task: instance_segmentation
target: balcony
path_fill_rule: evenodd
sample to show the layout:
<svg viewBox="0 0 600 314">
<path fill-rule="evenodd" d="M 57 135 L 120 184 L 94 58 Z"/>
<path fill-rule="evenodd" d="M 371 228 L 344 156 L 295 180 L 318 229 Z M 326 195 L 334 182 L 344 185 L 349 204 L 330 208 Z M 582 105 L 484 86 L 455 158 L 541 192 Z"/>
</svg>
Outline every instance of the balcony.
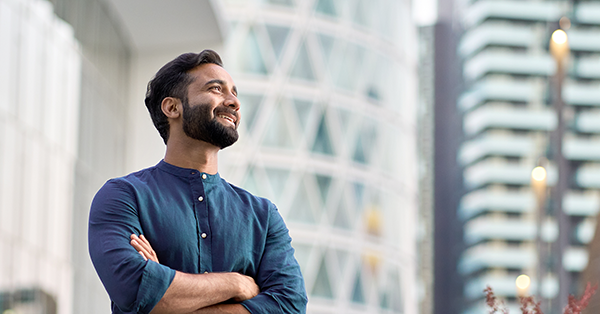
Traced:
<svg viewBox="0 0 600 314">
<path fill-rule="evenodd" d="M 488 73 L 506 73 L 516 75 L 547 76 L 553 75 L 556 70 L 555 62 L 549 54 L 540 54 L 538 55 L 497 51 L 483 51 L 472 58 L 467 60 L 464 64 L 463 73 L 466 80 L 476 80 Z"/>
<path fill-rule="evenodd" d="M 465 58 L 489 45 L 495 45 L 515 47 L 529 47 L 535 40 L 535 34 L 531 27 L 520 27 L 502 24 L 497 25 L 493 24 L 487 24 L 470 30 L 463 36 L 459 44 L 458 51 L 461 56 Z"/>
<path fill-rule="evenodd" d="M 479 24 L 485 20 L 491 18 L 496 18 L 514 20 L 545 21 L 558 21 L 562 13 L 560 2 L 535 2 L 513 1 L 499 1 L 479 1 L 469 7 L 463 19 L 463 23 L 467 29 Z"/>
<path fill-rule="evenodd" d="M 555 112 L 551 109 L 508 108 L 503 107 L 486 106 L 477 109 L 464 115 L 464 123 L 463 127 L 466 135 L 471 136 L 489 128 L 516 129 L 520 130 L 543 131 L 548 131 L 552 130 L 556 127 L 557 121 Z"/>
</svg>

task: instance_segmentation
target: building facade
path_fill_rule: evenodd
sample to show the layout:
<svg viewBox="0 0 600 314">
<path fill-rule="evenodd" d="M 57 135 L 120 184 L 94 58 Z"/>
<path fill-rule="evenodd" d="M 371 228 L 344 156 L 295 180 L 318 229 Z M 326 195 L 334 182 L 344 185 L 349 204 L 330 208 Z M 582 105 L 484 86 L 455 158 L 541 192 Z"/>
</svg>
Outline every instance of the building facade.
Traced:
<svg viewBox="0 0 600 314">
<path fill-rule="evenodd" d="M 238 84 L 243 117 L 240 143 L 222 152 L 222 173 L 225 178 L 275 202 L 290 228 L 294 247 L 305 277 L 310 313 L 416 313 L 416 227 L 411 223 L 417 221 L 416 132 L 416 50 L 416 29 L 410 23 L 409 1 L 271 1 L 224 1 L 226 18 L 231 26 L 224 48 L 226 64 Z"/>
<path fill-rule="evenodd" d="M 466 87 L 457 104 L 463 116 L 463 140 L 458 157 L 463 173 L 465 192 L 460 201 L 458 213 L 464 223 L 464 243 L 466 247 L 460 259 L 458 269 L 465 281 L 464 295 L 465 313 L 479 313 L 484 310 L 483 289 L 490 284 L 498 295 L 508 298 L 514 311 L 518 311 L 515 301 L 518 294 L 514 279 L 522 273 L 533 278 L 527 292 L 544 298 L 549 313 L 556 313 L 566 305 L 555 303 L 560 287 L 556 265 L 561 264 L 568 278 L 565 290 L 576 294 L 579 274 L 588 264 L 587 244 L 594 235 L 596 215 L 600 206 L 598 171 L 600 164 L 600 117 L 598 109 L 600 105 L 600 3 L 596 1 L 465 1 L 458 10 L 464 32 L 458 47 Z M 567 17 L 560 24 L 567 32 L 570 50 L 565 77 L 559 86 L 552 81 L 558 67 L 548 49 L 551 34 L 557 28 L 562 17 Z M 558 173 L 554 150 L 557 136 L 563 139 L 562 153 L 567 160 L 569 172 L 566 176 L 567 188 L 560 206 L 553 202 Z M 545 166 L 548 175 L 542 203 L 536 201 L 531 180 L 532 169 L 539 165 Z M 559 117 L 552 104 L 557 103 L 556 89 L 560 89 L 566 107 L 563 113 L 567 126 L 564 136 L 555 135 Z M 567 243 L 563 254 L 558 254 L 559 225 L 558 214 L 562 207 L 566 216 L 564 230 Z M 536 235 L 541 234 L 541 246 L 546 252 L 538 262 Z M 544 212 L 538 229 L 536 219 L 538 210 Z M 545 270 L 538 274 L 538 264 Z"/>
<path fill-rule="evenodd" d="M 3 97 L 0 103 L 0 165 L 1 169 L 0 202 L 0 293 L 4 296 L 20 295 L 20 291 L 39 291 L 58 314 L 83 313 L 107 313 L 109 306 L 108 297 L 96 275 L 87 255 L 87 215 L 92 196 L 106 180 L 159 162 L 165 149 L 143 105 L 146 84 L 159 67 L 183 52 L 212 48 L 219 52 L 239 87 L 242 104 L 241 141 L 222 153 L 221 172 L 225 179 L 275 201 L 288 225 L 306 281 L 310 313 L 417 313 L 416 244 L 417 223 L 416 80 L 416 28 L 411 24 L 409 1 L 260 0 L 254 1 L 174 1 L 52 0 L 0 0 L 0 61 L 3 69 L 0 79 Z"/>
</svg>

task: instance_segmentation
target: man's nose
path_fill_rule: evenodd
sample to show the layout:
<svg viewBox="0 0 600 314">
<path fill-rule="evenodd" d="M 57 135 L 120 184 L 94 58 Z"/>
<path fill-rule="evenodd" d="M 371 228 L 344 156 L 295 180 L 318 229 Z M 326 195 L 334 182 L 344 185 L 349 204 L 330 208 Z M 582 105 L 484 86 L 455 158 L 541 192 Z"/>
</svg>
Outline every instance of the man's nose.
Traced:
<svg viewBox="0 0 600 314">
<path fill-rule="evenodd" d="M 239 111 L 240 107 L 240 102 L 238 98 L 235 95 L 231 94 L 226 100 L 226 105 L 230 108 L 234 109 L 235 111 Z"/>
</svg>

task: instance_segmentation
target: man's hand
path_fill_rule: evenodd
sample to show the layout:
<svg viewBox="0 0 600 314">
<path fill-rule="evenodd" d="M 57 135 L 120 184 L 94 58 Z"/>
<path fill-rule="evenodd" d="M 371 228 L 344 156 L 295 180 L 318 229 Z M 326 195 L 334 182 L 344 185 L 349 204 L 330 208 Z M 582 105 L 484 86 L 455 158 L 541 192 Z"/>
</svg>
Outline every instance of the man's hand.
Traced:
<svg viewBox="0 0 600 314">
<path fill-rule="evenodd" d="M 233 272 L 221 273 L 195 274 L 187 274 L 180 272 L 176 272 L 175 278 L 163 297 L 151 312 L 152 314 L 173 313 L 249 313 L 241 304 L 218 304 L 230 299 L 236 302 L 241 302 L 252 298 L 260 293 L 260 289 L 252 277 Z M 159 263 L 158 258 L 155 252 L 147 239 L 142 235 L 138 236 L 132 233 L 130 243 L 145 260 L 151 260 Z M 200 288 L 196 291 L 189 287 Z"/>
<path fill-rule="evenodd" d="M 237 295 L 232 298 L 235 302 L 241 302 L 252 298 L 259 294 L 260 290 L 253 278 L 242 274 L 234 273 L 230 273 L 233 274 L 239 275 L 237 279 L 237 285 L 239 288 Z"/>
<path fill-rule="evenodd" d="M 142 235 L 138 236 L 134 234 L 132 234 L 130 238 L 131 238 L 130 244 L 140 253 L 145 260 L 149 259 L 157 263 L 159 263 L 157 256 L 155 252 L 146 238 Z"/>
</svg>

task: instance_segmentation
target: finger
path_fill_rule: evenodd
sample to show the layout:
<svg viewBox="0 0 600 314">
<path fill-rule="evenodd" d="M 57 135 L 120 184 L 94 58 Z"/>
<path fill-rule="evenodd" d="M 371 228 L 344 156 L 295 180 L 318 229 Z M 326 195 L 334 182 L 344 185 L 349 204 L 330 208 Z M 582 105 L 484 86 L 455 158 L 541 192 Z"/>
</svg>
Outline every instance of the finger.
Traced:
<svg viewBox="0 0 600 314">
<path fill-rule="evenodd" d="M 150 252 L 148 252 L 148 251 L 145 247 L 141 245 L 139 241 L 135 240 L 133 240 L 132 239 L 131 244 L 134 248 L 135 249 L 140 252 L 142 252 L 147 255 L 145 256 L 150 256 Z"/>
<path fill-rule="evenodd" d="M 142 235 L 139 238 L 140 241 L 139 241 L 142 246 L 149 252 L 152 252 L 153 250 L 152 246 L 150 244 L 146 238 Z"/>
<path fill-rule="evenodd" d="M 138 251 L 138 252 L 144 259 L 145 260 L 147 261 L 148 259 L 144 254 L 142 251 Z"/>
</svg>

